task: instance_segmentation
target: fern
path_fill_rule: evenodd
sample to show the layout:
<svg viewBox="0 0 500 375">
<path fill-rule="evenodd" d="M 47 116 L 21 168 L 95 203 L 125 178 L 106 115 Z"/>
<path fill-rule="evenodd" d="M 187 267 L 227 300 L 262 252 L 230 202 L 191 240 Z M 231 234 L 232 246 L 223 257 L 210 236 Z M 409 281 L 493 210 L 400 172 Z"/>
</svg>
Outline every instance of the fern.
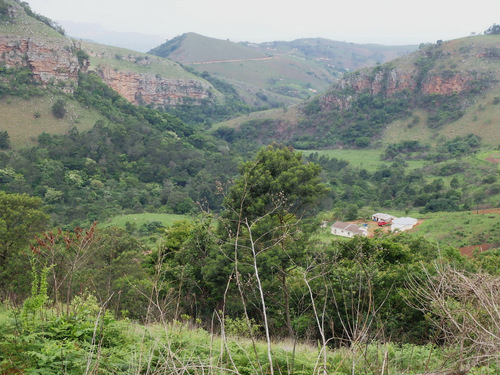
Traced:
<svg viewBox="0 0 500 375">
<path fill-rule="evenodd" d="M 36 313 L 42 309 L 48 300 L 47 289 L 48 288 L 47 277 L 48 273 L 53 266 L 45 267 L 39 272 L 37 270 L 35 261 L 32 259 L 31 264 L 32 268 L 31 273 L 32 277 L 31 292 L 31 297 L 27 298 L 24 303 L 21 314 L 21 318 L 25 328 L 29 330 L 34 328 Z"/>
</svg>

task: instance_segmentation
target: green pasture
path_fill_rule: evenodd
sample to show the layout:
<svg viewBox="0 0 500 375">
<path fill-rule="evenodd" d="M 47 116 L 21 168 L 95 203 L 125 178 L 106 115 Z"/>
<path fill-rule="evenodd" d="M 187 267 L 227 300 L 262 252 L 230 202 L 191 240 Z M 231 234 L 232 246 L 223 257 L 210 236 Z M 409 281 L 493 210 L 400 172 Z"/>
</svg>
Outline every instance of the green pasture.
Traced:
<svg viewBox="0 0 500 375">
<path fill-rule="evenodd" d="M 487 160 L 488 158 L 499 159 L 500 161 L 500 148 L 495 149 L 489 149 L 483 150 L 475 154 L 475 158 L 479 160 L 484 161 L 489 163 L 493 163 L 492 162 Z M 498 169 L 500 170 L 500 163 L 496 163 Z"/>
<path fill-rule="evenodd" d="M 135 225 L 138 227 L 154 222 L 160 222 L 166 227 L 172 226 L 175 222 L 180 221 L 187 220 L 189 221 L 193 219 L 190 216 L 174 214 L 152 213 L 145 213 L 141 214 L 131 214 L 115 216 L 109 220 L 99 226 L 106 228 L 107 227 L 116 227 L 125 228 L 127 222 Z"/>
<path fill-rule="evenodd" d="M 482 211 L 470 210 L 472 211 L 452 212 L 446 212 L 428 213 L 417 217 L 424 220 L 422 223 L 408 232 L 418 235 L 435 242 L 456 247 L 471 246 L 489 243 L 490 244 L 500 243 L 500 212 L 492 213 L 482 213 Z"/>
</svg>

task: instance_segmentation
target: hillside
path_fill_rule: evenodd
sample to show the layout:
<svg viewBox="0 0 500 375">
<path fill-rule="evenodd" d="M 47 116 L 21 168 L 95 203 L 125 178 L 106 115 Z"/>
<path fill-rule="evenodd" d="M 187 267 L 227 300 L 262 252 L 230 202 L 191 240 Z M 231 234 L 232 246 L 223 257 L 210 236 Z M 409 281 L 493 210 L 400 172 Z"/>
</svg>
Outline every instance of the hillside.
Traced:
<svg viewBox="0 0 500 375">
<path fill-rule="evenodd" d="M 498 48 L 500 35 L 485 35 L 465 38 L 423 46 L 420 50 L 375 67 L 363 69 L 346 74 L 325 92 L 300 105 L 300 114 L 295 121 L 272 119 L 254 132 L 262 138 L 288 142 L 298 148 L 322 148 L 379 146 L 405 140 L 418 140 L 435 144 L 440 135 L 448 138 L 471 133 L 483 138 L 485 144 L 496 145 L 500 143 L 499 119 L 500 75 L 500 64 Z M 245 123 L 246 119 L 241 118 L 239 124 Z"/>
<path fill-rule="evenodd" d="M 257 68 L 260 63 L 272 63 L 282 77 L 272 84 L 312 91 L 300 74 L 328 69 L 328 63 L 299 45 L 292 47 L 278 45 L 272 55 L 259 56 L 258 48 L 231 67 L 256 78 L 245 98 L 261 95 L 260 102 L 245 105 L 229 81 L 160 57 L 66 38 L 50 20 L 31 13 L 26 4 L 11 0 L 0 0 L 0 369 L 0 374 L 293 374 L 297 375 L 324 374 L 500 374 L 500 297 L 500 162 L 498 112 L 500 105 L 498 36 L 476 37 L 424 46 L 418 51 L 383 64 L 349 73 L 309 101 L 252 113 L 256 105 L 271 107 L 272 88 L 252 91 L 270 70 Z M 403 232 L 373 231 L 373 237 L 340 238 L 333 235 L 330 223 L 344 221 L 366 227 L 375 212 L 418 219 L 419 225 Z M 235 77 L 232 81 L 243 92 L 244 84 Z M 208 131 L 214 119 L 226 119 Z M 245 118 L 229 118 L 243 112 Z"/>
<path fill-rule="evenodd" d="M 188 33 L 175 38 L 151 50 L 150 53 L 177 61 L 200 72 L 205 71 L 233 85 L 246 102 L 253 106 L 278 106 L 283 103 L 288 104 L 296 103 L 324 90 L 344 73 L 349 70 L 373 65 L 384 62 L 416 49 L 416 46 L 398 46 L 358 45 L 331 41 L 324 39 L 302 39 L 291 42 L 247 43 L 237 43 L 205 37 L 194 33 Z"/>
<path fill-rule="evenodd" d="M 1 0 L 2 17 L 0 19 L 0 61 L 5 68 L 24 69 L 33 81 L 45 88 L 71 94 L 78 85 L 79 73 L 94 71 L 113 89 L 132 103 L 161 107 L 181 104 L 186 101 L 192 104 L 198 104 L 202 101 L 213 103 L 221 100 L 221 95 L 204 79 L 185 70 L 173 61 L 133 51 L 70 39 L 64 35 L 61 29 L 48 19 L 32 12 L 28 5 L 14 0 Z"/>
</svg>

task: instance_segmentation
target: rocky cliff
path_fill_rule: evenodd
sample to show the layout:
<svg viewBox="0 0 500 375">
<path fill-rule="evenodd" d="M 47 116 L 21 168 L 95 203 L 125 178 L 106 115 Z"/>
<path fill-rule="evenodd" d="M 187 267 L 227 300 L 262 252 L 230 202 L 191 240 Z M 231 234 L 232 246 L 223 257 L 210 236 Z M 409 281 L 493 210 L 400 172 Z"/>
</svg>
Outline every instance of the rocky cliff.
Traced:
<svg viewBox="0 0 500 375">
<path fill-rule="evenodd" d="M 48 41 L 34 40 L 30 38 L 18 38 L 6 36 L 0 36 L 0 52 L 1 60 L 7 68 L 21 67 L 25 67 L 29 68 L 33 75 L 34 80 L 43 84 L 43 85 L 56 84 L 66 92 L 72 92 L 78 81 L 78 73 L 81 69 L 86 70 L 88 62 L 82 62 L 81 66 L 74 52 L 74 48 L 66 45 L 64 49 L 59 45 L 52 44 Z"/>
<path fill-rule="evenodd" d="M 88 70 L 90 63 L 88 59 L 79 60 L 76 53 L 80 46 L 76 42 L 68 44 L 52 43 L 46 39 L 42 40 L 31 38 L 21 38 L 10 36 L 0 36 L 0 59 L 8 68 L 21 67 L 29 68 L 33 75 L 34 80 L 44 85 L 56 85 L 67 93 L 71 93 L 78 86 L 78 72 Z M 119 70 L 111 66 L 99 66 L 95 68 L 104 81 L 114 90 L 131 102 L 138 105 L 151 105 L 159 107 L 182 104 L 188 101 L 192 104 L 199 104 L 201 99 L 212 99 L 214 90 L 210 84 L 204 81 L 187 78 L 171 78 L 151 73 L 140 73 L 129 70 Z"/>
<path fill-rule="evenodd" d="M 76 42 L 64 45 L 46 40 L 39 40 L 31 38 L 18 38 L 10 36 L 0 36 L 0 59 L 8 68 L 21 67 L 29 68 L 33 75 L 34 80 L 44 85 L 56 85 L 67 93 L 71 93 L 78 84 L 78 72 L 88 70 L 91 61 L 85 59 L 79 62 L 76 53 L 80 46 Z M 171 78 L 151 73 L 139 73 L 129 70 L 119 70 L 111 66 L 100 66 L 95 69 L 104 81 L 114 90 L 131 102 L 138 105 L 151 105 L 159 107 L 182 104 L 188 101 L 192 104 L 199 104 L 201 99 L 208 99 L 213 97 L 213 87 L 205 81 L 186 78 Z"/>
<path fill-rule="evenodd" d="M 480 45 L 469 48 L 456 48 L 456 42 L 429 46 L 422 50 L 386 64 L 370 69 L 364 69 L 348 74 L 332 85 L 328 92 L 320 98 L 319 103 L 323 110 L 335 108 L 343 110 L 349 108 L 350 104 L 362 93 L 367 93 L 373 95 L 382 95 L 386 97 L 393 97 L 404 92 L 409 93 L 414 96 L 441 95 L 448 95 L 465 93 L 484 88 L 493 80 L 497 79 L 492 69 L 498 61 L 498 56 L 492 56 L 490 45 Z"/>
<path fill-rule="evenodd" d="M 187 103 L 198 104 L 204 99 L 217 99 L 221 95 L 208 82 L 191 74 L 174 62 L 154 56 L 145 55 L 137 52 L 70 39 L 62 35 L 52 28 L 27 13 L 26 8 L 19 3 L 11 0 L 3 0 L 9 6 L 0 19 L 0 62 L 8 68 L 26 67 L 30 70 L 34 80 L 45 86 L 52 86 L 71 94 L 77 86 L 79 73 L 94 69 L 110 87 L 131 102 L 138 105 L 151 105 L 155 107 L 162 107 Z"/>
<path fill-rule="evenodd" d="M 138 105 L 151 105 L 154 107 L 162 107 L 189 103 L 192 104 L 200 104 L 200 100 L 212 98 L 212 87 L 207 83 L 193 79 L 171 78 L 166 78 L 148 73 L 139 73 L 131 71 L 119 71 L 109 67 L 99 67 L 97 71 L 105 83 L 122 96 L 131 102 Z"/>
</svg>

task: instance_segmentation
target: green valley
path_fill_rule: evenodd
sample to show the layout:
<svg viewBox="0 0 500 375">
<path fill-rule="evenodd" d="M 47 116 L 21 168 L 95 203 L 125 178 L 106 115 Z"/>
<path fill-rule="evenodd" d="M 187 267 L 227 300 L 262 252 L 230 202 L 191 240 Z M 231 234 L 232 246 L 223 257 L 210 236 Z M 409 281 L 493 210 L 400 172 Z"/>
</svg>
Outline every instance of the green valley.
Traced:
<svg viewBox="0 0 500 375">
<path fill-rule="evenodd" d="M 500 201 L 500 89 L 499 35 L 494 27 L 479 35 L 414 47 L 388 47 L 303 38 L 292 42 L 234 43 L 189 33 L 168 41 L 147 54 L 71 39 L 52 20 L 32 12 L 28 4 L 17 0 L 0 0 L 0 374 L 282 374 L 479 375 L 499 373 Z"/>
</svg>

